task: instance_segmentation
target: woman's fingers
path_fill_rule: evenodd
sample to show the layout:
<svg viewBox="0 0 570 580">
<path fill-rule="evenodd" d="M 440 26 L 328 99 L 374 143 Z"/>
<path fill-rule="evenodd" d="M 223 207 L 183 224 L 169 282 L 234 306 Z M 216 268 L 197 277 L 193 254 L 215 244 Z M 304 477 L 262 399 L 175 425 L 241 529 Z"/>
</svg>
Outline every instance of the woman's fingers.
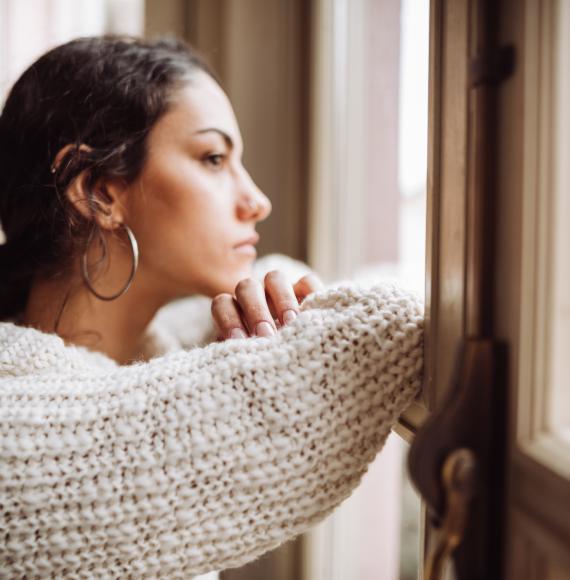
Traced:
<svg viewBox="0 0 570 580">
<path fill-rule="evenodd" d="M 275 270 L 267 273 L 264 279 L 265 289 L 273 316 L 278 319 L 281 325 L 285 325 L 293 321 L 296 317 L 299 311 L 299 302 L 292 287 L 283 272 Z"/>
<path fill-rule="evenodd" d="M 211 307 L 211 313 L 219 331 L 219 339 L 224 340 L 230 338 L 244 338 L 248 336 L 247 329 L 243 323 L 239 305 L 233 296 L 228 293 L 223 293 L 218 295 L 213 299 Z"/>
<path fill-rule="evenodd" d="M 255 336 L 271 336 L 275 334 L 276 326 L 268 305 L 263 285 L 256 279 L 250 277 L 239 282 L 235 290 L 237 300 L 244 314 L 245 322 L 250 333 Z"/>
<path fill-rule="evenodd" d="M 293 289 L 296 296 L 300 304 L 309 294 L 325 287 L 316 274 L 311 273 L 306 275 L 299 279 L 299 281 L 294 284 Z"/>
<path fill-rule="evenodd" d="M 292 286 L 283 272 L 275 270 L 266 274 L 263 283 L 253 278 L 248 278 L 240 281 L 235 290 L 235 297 L 227 293 L 221 294 L 215 297 L 212 303 L 212 315 L 219 329 L 218 340 L 225 340 L 229 338 L 242 338 L 248 335 L 259 336 L 272 336 L 277 329 L 294 321 L 299 312 L 299 304 L 311 293 L 324 287 L 318 276 L 312 273 L 302 277 L 296 284 Z"/>
</svg>

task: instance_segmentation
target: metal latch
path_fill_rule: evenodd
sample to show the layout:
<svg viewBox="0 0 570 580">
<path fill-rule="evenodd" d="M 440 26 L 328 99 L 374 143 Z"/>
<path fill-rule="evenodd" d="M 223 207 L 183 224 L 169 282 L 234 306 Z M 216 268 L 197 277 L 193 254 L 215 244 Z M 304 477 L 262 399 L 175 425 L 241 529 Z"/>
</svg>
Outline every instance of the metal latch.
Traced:
<svg viewBox="0 0 570 580">
<path fill-rule="evenodd" d="M 446 504 L 446 510 L 442 525 L 437 538 L 435 548 L 429 556 L 426 565 L 424 580 L 441 580 L 445 565 L 449 562 L 452 553 L 462 541 L 469 516 L 469 506 L 474 494 L 475 484 L 476 459 L 471 449 L 463 448 L 451 452 L 445 460 L 442 471 L 442 482 L 445 490 Z"/>
</svg>

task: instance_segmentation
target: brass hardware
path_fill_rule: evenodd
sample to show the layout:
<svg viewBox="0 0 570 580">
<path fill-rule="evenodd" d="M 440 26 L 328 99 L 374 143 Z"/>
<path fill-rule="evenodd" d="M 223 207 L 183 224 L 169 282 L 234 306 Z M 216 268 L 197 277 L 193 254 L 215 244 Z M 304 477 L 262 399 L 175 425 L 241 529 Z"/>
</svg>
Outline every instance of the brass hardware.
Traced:
<svg viewBox="0 0 570 580">
<path fill-rule="evenodd" d="M 446 510 L 435 548 L 427 559 L 424 580 L 440 580 L 445 566 L 454 550 L 462 541 L 466 526 L 469 513 L 469 506 L 475 490 L 476 457 L 470 449 L 461 448 L 453 451 L 446 457 L 442 471 L 442 482 L 445 490 Z"/>
</svg>

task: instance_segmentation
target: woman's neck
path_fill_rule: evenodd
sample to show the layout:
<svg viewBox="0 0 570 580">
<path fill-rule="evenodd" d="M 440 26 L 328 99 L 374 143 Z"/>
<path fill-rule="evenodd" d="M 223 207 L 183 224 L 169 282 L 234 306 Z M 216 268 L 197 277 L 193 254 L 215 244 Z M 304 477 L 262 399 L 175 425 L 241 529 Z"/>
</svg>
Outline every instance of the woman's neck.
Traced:
<svg viewBox="0 0 570 580">
<path fill-rule="evenodd" d="M 137 278 L 125 294 L 112 301 L 101 300 L 89 291 L 81 278 L 75 276 L 64 280 L 37 280 L 32 285 L 26 307 L 21 320 L 21 324 L 46 332 L 57 334 L 67 343 L 86 347 L 103 353 L 121 364 L 127 364 L 140 358 L 143 339 L 148 325 L 158 310 L 168 300 L 160 300 Z M 97 285 L 97 290 L 103 294 L 112 294 L 113 290 L 105 292 L 105 288 L 121 288 L 121 282 L 111 283 L 112 276 L 106 276 L 105 284 Z"/>
</svg>

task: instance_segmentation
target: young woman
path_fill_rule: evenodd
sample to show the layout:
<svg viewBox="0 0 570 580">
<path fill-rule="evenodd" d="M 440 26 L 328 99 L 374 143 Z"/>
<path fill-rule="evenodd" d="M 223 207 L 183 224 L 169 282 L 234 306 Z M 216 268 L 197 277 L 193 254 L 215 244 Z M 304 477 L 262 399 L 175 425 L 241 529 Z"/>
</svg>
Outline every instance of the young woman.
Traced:
<svg viewBox="0 0 570 580">
<path fill-rule="evenodd" d="M 0 570 L 10 578 L 85 577 L 189 578 L 193 574 L 240 565 L 302 532 L 321 519 L 349 495 L 384 442 L 392 424 L 421 387 L 422 306 L 417 299 L 392 286 L 343 284 L 325 287 L 305 265 L 278 255 L 255 261 L 256 223 L 268 217 L 272 206 L 241 165 L 243 143 L 230 103 L 209 69 L 188 46 L 179 42 L 104 37 L 79 39 L 52 50 L 35 62 L 12 87 L 0 119 L 0 219 L 7 241 L 0 248 Z M 195 305 L 206 305 L 193 295 L 210 301 L 213 323 L 200 330 Z"/>
</svg>

